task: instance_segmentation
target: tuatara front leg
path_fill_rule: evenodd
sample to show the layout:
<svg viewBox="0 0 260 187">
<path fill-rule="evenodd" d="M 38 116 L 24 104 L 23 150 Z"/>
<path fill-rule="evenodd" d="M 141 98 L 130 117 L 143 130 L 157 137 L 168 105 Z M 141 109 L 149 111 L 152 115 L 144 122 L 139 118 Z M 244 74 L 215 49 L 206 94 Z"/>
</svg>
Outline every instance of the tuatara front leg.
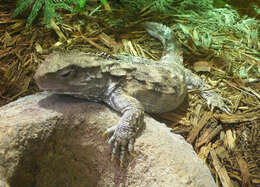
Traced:
<svg viewBox="0 0 260 187">
<path fill-rule="evenodd" d="M 105 100 L 105 102 L 115 110 L 121 113 L 122 116 L 116 125 L 108 128 L 104 134 L 114 134 L 110 138 L 108 142 L 113 145 L 112 156 L 112 161 L 119 150 L 120 153 L 120 165 L 123 166 L 127 151 L 133 154 L 135 140 L 137 136 L 144 126 L 144 109 L 141 104 L 138 100 L 132 97 L 125 94 L 119 87 L 114 90 L 109 94 Z"/>
</svg>

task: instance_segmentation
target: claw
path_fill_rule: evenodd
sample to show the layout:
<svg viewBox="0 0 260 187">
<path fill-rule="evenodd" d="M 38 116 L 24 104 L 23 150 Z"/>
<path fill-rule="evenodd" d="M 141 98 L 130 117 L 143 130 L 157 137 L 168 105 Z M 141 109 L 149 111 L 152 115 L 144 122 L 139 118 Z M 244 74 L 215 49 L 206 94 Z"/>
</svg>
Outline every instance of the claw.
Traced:
<svg viewBox="0 0 260 187">
<path fill-rule="evenodd" d="M 225 112 L 231 114 L 232 112 L 230 108 L 224 103 L 224 101 L 230 104 L 232 104 L 231 101 L 230 101 L 227 99 L 223 99 L 223 102 L 219 103 L 217 107 L 219 108 Z"/>
<path fill-rule="evenodd" d="M 115 156 L 112 155 L 111 158 L 111 162 L 113 162 L 115 157 Z"/>
<path fill-rule="evenodd" d="M 218 108 L 223 111 L 229 114 L 233 113 L 232 112 L 229 107 L 224 104 L 224 106 L 221 106 L 221 104 L 217 105 L 215 105 L 211 104 L 210 106 L 211 112 L 216 108 Z"/>
<path fill-rule="evenodd" d="M 223 107 L 225 108 L 221 109 L 227 113 L 231 114 L 232 112 L 229 107 L 225 106 Z"/>
<path fill-rule="evenodd" d="M 104 137 L 108 135 L 108 132 L 106 130 L 102 135 L 102 137 Z"/>
<path fill-rule="evenodd" d="M 106 136 L 110 136 L 109 135 L 114 133 L 114 132 L 117 127 L 117 125 L 115 125 L 111 127 L 106 130 L 102 135 L 102 137 Z"/>
<path fill-rule="evenodd" d="M 225 102 L 231 105 L 233 103 L 228 99 L 223 99 Z"/>
<path fill-rule="evenodd" d="M 136 157 L 136 154 L 133 152 L 128 153 L 133 157 Z"/>
<path fill-rule="evenodd" d="M 115 137 L 113 135 L 108 141 L 109 144 L 113 144 L 115 141 Z M 114 147 L 116 146 L 115 144 Z"/>
<path fill-rule="evenodd" d="M 215 107 L 211 104 L 209 104 L 210 110 L 212 113 Z"/>
<path fill-rule="evenodd" d="M 120 167 L 122 168 L 126 166 L 126 162 L 124 161 L 120 161 Z"/>
</svg>

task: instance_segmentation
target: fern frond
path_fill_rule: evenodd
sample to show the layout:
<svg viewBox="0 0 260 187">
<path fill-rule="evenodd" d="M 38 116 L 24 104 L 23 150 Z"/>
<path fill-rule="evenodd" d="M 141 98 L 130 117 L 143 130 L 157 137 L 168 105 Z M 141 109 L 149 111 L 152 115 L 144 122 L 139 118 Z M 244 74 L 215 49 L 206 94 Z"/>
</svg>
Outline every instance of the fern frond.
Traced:
<svg viewBox="0 0 260 187">
<path fill-rule="evenodd" d="M 38 14 L 39 10 L 42 8 L 44 1 L 45 0 L 37 0 L 34 5 L 30 14 L 27 20 L 28 25 L 31 26 L 32 24 L 32 23 Z"/>
<path fill-rule="evenodd" d="M 51 0 L 46 0 L 45 2 L 44 11 L 43 9 L 44 13 L 44 19 L 47 26 L 50 26 L 51 20 L 55 15 L 55 10 L 53 6 L 51 6 L 52 2 L 51 4 Z"/>
<path fill-rule="evenodd" d="M 49 26 L 50 26 L 51 19 L 56 18 L 57 20 L 61 20 L 61 18 L 55 11 L 56 8 L 61 8 L 67 10 L 71 12 L 79 10 L 83 10 L 86 0 L 19 0 L 17 4 L 17 8 L 15 10 L 13 14 L 13 18 L 14 17 L 20 14 L 27 8 L 33 4 L 33 6 L 29 16 L 27 20 L 27 23 L 30 27 L 41 9 L 43 9 L 44 13 L 44 20 L 48 27 Z M 74 9 L 68 5 L 71 4 L 77 5 Z"/>
<path fill-rule="evenodd" d="M 73 7 L 72 9 L 71 7 L 64 3 L 55 3 L 57 4 L 53 4 L 53 8 L 62 8 L 71 12 L 73 11 Z"/>
<path fill-rule="evenodd" d="M 158 10 L 162 12 L 167 12 L 167 11 L 171 6 L 171 4 L 175 1 L 173 0 L 155 0 L 152 4 L 152 8 Z"/>
<path fill-rule="evenodd" d="M 78 0 L 78 1 L 76 1 L 76 2 L 78 2 L 77 5 L 76 9 L 78 9 L 79 11 L 83 11 L 86 3 L 86 0 Z M 75 1 L 74 2 L 75 2 Z"/>
<path fill-rule="evenodd" d="M 33 0 L 19 0 L 17 4 L 17 7 L 14 12 L 12 16 L 15 17 L 21 13 L 27 8 L 35 1 Z"/>
</svg>

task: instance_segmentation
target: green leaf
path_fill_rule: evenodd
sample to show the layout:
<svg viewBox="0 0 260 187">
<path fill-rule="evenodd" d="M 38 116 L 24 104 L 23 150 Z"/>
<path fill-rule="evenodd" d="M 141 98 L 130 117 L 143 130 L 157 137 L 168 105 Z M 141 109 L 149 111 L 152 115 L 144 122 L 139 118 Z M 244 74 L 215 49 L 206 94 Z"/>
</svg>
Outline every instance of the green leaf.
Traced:
<svg viewBox="0 0 260 187">
<path fill-rule="evenodd" d="M 107 1 L 108 0 L 101 0 L 101 4 L 104 5 Z"/>
</svg>

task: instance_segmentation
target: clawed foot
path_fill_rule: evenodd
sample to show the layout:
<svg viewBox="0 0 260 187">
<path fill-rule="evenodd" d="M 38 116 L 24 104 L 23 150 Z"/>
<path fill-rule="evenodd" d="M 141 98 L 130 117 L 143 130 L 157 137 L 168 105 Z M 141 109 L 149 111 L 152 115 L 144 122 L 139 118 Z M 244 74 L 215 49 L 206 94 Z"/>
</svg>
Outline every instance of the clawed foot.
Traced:
<svg viewBox="0 0 260 187">
<path fill-rule="evenodd" d="M 136 133 L 135 135 L 128 127 L 124 126 L 115 125 L 107 129 L 103 134 L 103 136 L 110 136 L 109 140 L 108 141 L 109 144 L 113 144 L 111 159 L 112 162 L 119 151 L 120 155 L 120 166 L 123 167 L 126 159 L 127 153 L 128 152 L 131 154 L 129 155 L 135 156 L 134 151 L 134 145 L 136 137 Z"/>
<path fill-rule="evenodd" d="M 226 103 L 228 104 L 232 104 L 232 102 L 230 100 L 223 98 L 214 92 L 214 94 L 211 93 L 209 98 L 208 96 L 207 99 L 207 103 L 212 111 L 215 109 L 213 108 L 218 108 L 223 111 L 227 113 L 231 113 L 231 112 L 230 108 L 226 105 Z"/>
</svg>

